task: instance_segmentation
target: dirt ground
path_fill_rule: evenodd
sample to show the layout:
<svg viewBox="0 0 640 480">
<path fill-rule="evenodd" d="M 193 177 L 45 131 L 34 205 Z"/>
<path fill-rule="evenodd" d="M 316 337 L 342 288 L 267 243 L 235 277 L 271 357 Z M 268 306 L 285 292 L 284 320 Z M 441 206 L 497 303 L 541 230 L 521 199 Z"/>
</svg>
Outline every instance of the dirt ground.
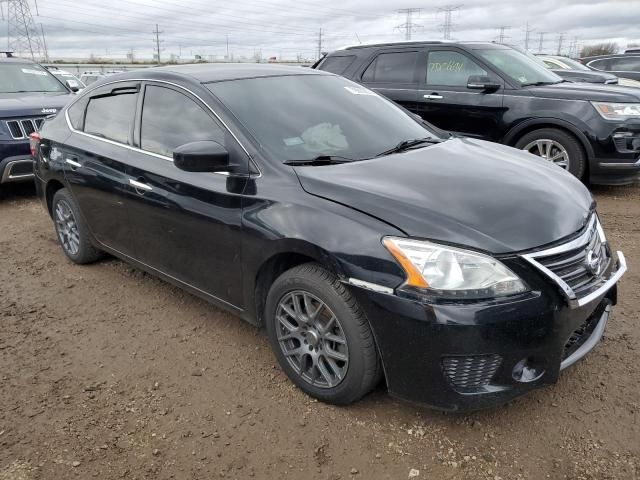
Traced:
<svg viewBox="0 0 640 480">
<path fill-rule="evenodd" d="M 465 416 L 441 413 L 395 401 L 381 388 L 354 405 L 343 409 L 316 402 L 295 389 L 277 366 L 264 333 L 195 297 L 111 258 L 83 268 L 67 261 L 57 243 L 51 222 L 28 186 L 10 188 L 0 206 L 0 480 L 59 479 L 213 479 L 491 479 L 637 479 L 640 475 L 640 328 L 640 186 L 594 189 L 609 241 L 626 253 L 630 269 L 621 285 L 619 302 L 602 343 L 582 362 L 565 372 L 557 385 L 535 392 L 502 407 Z"/>
</svg>

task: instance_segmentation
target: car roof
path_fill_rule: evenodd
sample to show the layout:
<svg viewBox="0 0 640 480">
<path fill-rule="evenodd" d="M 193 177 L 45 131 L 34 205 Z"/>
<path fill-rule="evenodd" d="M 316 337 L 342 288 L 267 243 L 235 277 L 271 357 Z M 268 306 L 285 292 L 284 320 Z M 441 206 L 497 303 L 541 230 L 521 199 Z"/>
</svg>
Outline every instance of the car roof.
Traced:
<svg viewBox="0 0 640 480">
<path fill-rule="evenodd" d="M 288 66 L 268 64 L 240 64 L 222 63 L 204 64 L 178 65 L 140 69 L 117 75 L 119 79 L 135 78 L 148 79 L 161 78 L 166 74 L 176 74 L 201 83 L 208 83 L 220 81 L 279 76 L 304 75 L 332 75 L 328 73 L 298 66 Z"/>
<path fill-rule="evenodd" d="M 632 52 L 630 53 L 611 54 L 605 55 L 601 55 L 585 57 L 581 58 L 581 60 L 593 60 L 597 59 L 618 58 L 626 58 L 630 56 L 637 56 L 640 52 L 636 53 Z"/>
<path fill-rule="evenodd" d="M 441 45 L 460 46 L 471 49 L 500 48 L 510 48 L 510 47 L 496 43 L 490 42 L 456 41 L 440 41 L 435 40 L 431 41 L 394 42 L 363 44 L 347 46 L 339 49 L 339 51 L 346 50 L 354 50 L 370 48 L 393 47 L 407 47 L 420 46 Z"/>
</svg>

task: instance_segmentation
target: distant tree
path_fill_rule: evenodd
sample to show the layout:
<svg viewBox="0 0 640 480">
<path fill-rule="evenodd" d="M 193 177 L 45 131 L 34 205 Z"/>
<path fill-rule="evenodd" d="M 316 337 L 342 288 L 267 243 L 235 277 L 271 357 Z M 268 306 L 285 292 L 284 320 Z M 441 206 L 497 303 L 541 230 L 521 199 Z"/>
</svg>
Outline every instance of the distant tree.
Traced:
<svg viewBox="0 0 640 480">
<path fill-rule="evenodd" d="M 585 46 L 583 48 L 581 52 L 581 57 L 587 57 L 601 55 L 617 54 L 619 50 L 619 47 L 617 43 L 611 42 L 606 42 L 608 43 L 603 43 Z"/>
</svg>

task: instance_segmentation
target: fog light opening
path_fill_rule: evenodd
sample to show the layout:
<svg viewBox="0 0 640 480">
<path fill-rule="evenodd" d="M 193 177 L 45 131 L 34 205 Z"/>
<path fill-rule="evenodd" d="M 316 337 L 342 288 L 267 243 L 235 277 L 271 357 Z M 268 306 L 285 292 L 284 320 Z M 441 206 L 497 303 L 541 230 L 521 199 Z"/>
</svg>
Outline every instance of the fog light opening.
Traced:
<svg viewBox="0 0 640 480">
<path fill-rule="evenodd" d="M 540 379 L 546 371 L 542 362 L 539 360 L 532 357 L 528 357 L 521 360 L 514 366 L 512 374 L 513 379 L 522 383 L 529 383 Z"/>
</svg>

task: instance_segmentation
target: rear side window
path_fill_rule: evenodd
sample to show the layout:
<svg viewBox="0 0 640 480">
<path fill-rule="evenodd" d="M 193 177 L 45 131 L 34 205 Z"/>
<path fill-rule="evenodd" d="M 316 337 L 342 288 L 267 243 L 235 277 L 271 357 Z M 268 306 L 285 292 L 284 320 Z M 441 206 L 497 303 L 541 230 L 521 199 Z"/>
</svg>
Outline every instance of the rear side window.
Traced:
<svg viewBox="0 0 640 480">
<path fill-rule="evenodd" d="M 126 91 L 90 98 L 87 106 L 84 129 L 86 133 L 112 140 L 125 144 L 129 144 L 129 136 L 132 129 L 134 119 L 137 99 L 137 93 L 134 88 Z"/>
<path fill-rule="evenodd" d="M 640 56 L 631 56 L 629 57 L 623 57 L 619 58 L 611 59 L 611 70 L 616 71 L 629 71 L 640 72 Z"/>
<path fill-rule="evenodd" d="M 341 74 L 352 64 L 355 59 L 355 56 L 351 55 L 349 56 L 332 56 L 325 59 L 320 66 L 319 69 L 330 72 L 336 74 Z"/>
<path fill-rule="evenodd" d="M 418 52 L 395 52 L 393 53 L 385 53 L 378 55 L 374 61 L 369 65 L 362 76 L 362 80 L 366 82 L 382 82 L 405 83 L 417 83 L 416 72 L 416 68 L 418 57 Z"/>
<path fill-rule="evenodd" d="M 428 54 L 427 71 L 427 85 L 455 86 L 466 87 L 469 76 L 475 75 L 488 76 L 487 72 L 476 63 L 465 55 L 455 51 L 433 51 Z"/>
<path fill-rule="evenodd" d="M 146 86 L 141 123 L 141 149 L 169 157 L 173 157 L 173 152 L 177 147 L 190 142 L 212 140 L 224 145 L 225 134 L 223 129 L 191 98 L 170 88 L 155 86 Z"/>
<path fill-rule="evenodd" d="M 76 130 L 82 130 L 83 128 L 84 115 L 85 109 L 87 105 L 88 100 L 85 96 L 85 98 L 80 99 L 69 108 L 67 113 L 72 126 Z"/>
</svg>

